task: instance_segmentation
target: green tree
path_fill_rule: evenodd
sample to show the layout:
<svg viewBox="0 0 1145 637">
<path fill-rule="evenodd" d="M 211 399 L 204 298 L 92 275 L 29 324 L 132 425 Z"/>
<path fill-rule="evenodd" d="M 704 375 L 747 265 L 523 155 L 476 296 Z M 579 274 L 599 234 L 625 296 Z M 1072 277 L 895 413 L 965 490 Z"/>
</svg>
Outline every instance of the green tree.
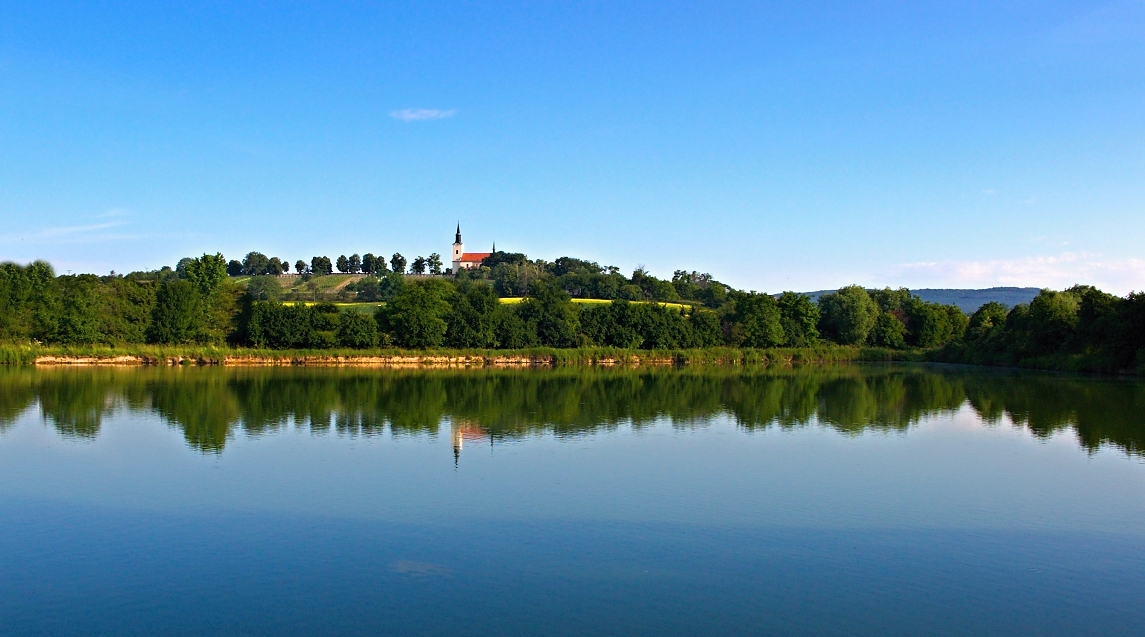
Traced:
<svg viewBox="0 0 1145 637">
<path fill-rule="evenodd" d="M 988 302 L 979 307 L 970 317 L 966 337 L 968 341 L 977 344 L 983 344 L 992 339 L 997 339 L 1006 326 L 1007 310 L 1000 302 Z"/>
<path fill-rule="evenodd" d="M 331 275 L 333 271 L 333 267 L 330 259 L 325 256 L 316 256 L 312 258 L 310 269 L 313 274 L 317 276 Z"/>
<path fill-rule="evenodd" d="M 82 344 L 92 344 L 103 340 L 100 329 L 104 311 L 102 300 L 97 291 L 100 282 L 93 274 L 60 276 L 60 310 L 58 323 L 53 340 L 60 343 L 77 345 Z"/>
<path fill-rule="evenodd" d="M 488 348 L 495 347 L 497 342 L 494 331 L 494 314 L 500 304 L 491 286 L 483 282 L 473 282 L 465 281 L 453 299 L 452 311 L 447 320 L 447 331 L 445 337 L 445 344 L 450 347 L 463 348 Z"/>
<path fill-rule="evenodd" d="M 270 261 L 268 257 L 260 252 L 252 251 L 245 256 L 243 260 L 243 274 L 250 276 L 265 275 Z"/>
<path fill-rule="evenodd" d="M 421 256 L 417 256 L 413 261 L 410 268 L 412 273 L 418 275 L 424 275 L 427 267 L 427 259 Z"/>
<path fill-rule="evenodd" d="M 732 310 L 729 316 L 731 321 L 730 332 L 730 339 L 733 344 L 746 347 L 765 348 L 781 346 L 786 340 L 778 301 L 769 295 L 753 292 L 747 293 L 737 292 L 732 295 Z"/>
<path fill-rule="evenodd" d="M 391 268 L 394 273 L 400 274 L 404 274 L 407 263 L 406 258 L 399 253 L 395 253 L 392 257 L 390 261 Z"/>
<path fill-rule="evenodd" d="M 303 274 L 307 268 L 307 264 L 302 260 L 300 259 L 295 262 L 294 267 L 296 271 L 299 275 Z"/>
<path fill-rule="evenodd" d="M 178 279 L 163 282 L 158 289 L 151 322 L 147 336 L 149 342 L 167 344 L 187 344 L 195 341 L 202 326 L 203 313 L 201 307 L 201 300 L 198 288 L 189 281 Z"/>
<path fill-rule="evenodd" d="M 186 278 L 196 287 L 202 299 L 210 299 L 216 295 L 227 277 L 227 267 L 226 260 L 220 252 L 214 255 L 204 254 L 199 258 L 190 260 L 186 265 Z"/>
<path fill-rule="evenodd" d="M 902 349 L 906 347 L 905 335 L 907 331 L 906 326 L 893 314 L 886 312 L 880 312 L 868 337 L 868 341 L 874 346 L 898 349 Z"/>
<path fill-rule="evenodd" d="M 788 291 L 781 294 L 777 301 L 780 313 L 780 319 L 784 334 L 784 345 L 790 347 L 804 347 L 816 344 L 819 339 L 818 325 L 820 318 L 819 307 L 806 295 Z"/>
<path fill-rule="evenodd" d="M 517 311 L 530 330 L 536 334 L 539 344 L 552 347 L 577 347 L 584 341 L 579 333 L 579 323 L 576 309 L 571 302 L 570 297 L 556 285 L 547 281 L 541 281 L 533 286 L 533 296 L 518 304 Z"/>
<path fill-rule="evenodd" d="M 361 272 L 362 266 L 362 260 L 360 256 L 356 253 L 351 255 L 348 259 L 348 272 L 355 274 Z"/>
<path fill-rule="evenodd" d="M 852 285 L 840 289 L 836 292 L 822 295 L 819 300 L 820 314 L 820 331 L 836 342 L 847 345 L 861 344 L 865 342 L 877 319 L 879 308 L 865 289 L 857 285 Z"/>
<path fill-rule="evenodd" d="M 350 273 L 350 266 L 348 258 L 344 255 L 340 255 L 336 261 L 336 267 L 340 273 Z"/>
<path fill-rule="evenodd" d="M 428 348 L 441 346 L 448 326 L 446 320 L 451 311 L 450 299 L 455 292 L 452 285 L 436 279 L 414 281 L 404 286 L 388 304 L 379 309 L 378 322 L 383 331 L 392 335 L 392 339 L 398 346 L 408 348 Z"/>
<path fill-rule="evenodd" d="M 432 253 L 427 260 L 427 264 L 432 275 L 442 275 L 442 260 L 440 254 L 436 253 Z"/>
<path fill-rule="evenodd" d="M 338 332 L 339 343 L 344 347 L 363 349 L 377 346 L 379 338 L 377 323 L 371 316 L 355 311 L 343 312 L 341 317 Z"/>
</svg>

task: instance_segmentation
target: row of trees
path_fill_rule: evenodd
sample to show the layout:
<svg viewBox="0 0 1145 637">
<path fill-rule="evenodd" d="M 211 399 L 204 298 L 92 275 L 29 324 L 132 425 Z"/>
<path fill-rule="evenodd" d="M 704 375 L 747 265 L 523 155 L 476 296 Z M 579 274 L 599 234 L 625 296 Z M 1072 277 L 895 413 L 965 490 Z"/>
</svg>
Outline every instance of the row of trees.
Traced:
<svg viewBox="0 0 1145 637">
<path fill-rule="evenodd" d="M 353 254 L 349 256 L 342 255 L 332 262 L 328 256 L 313 256 L 309 263 L 300 259 L 293 264 L 296 274 L 331 275 L 336 267 L 338 273 L 353 274 L 383 275 L 389 272 L 401 274 L 406 272 L 407 260 L 401 253 L 395 253 L 388 262 L 384 256 L 376 256 L 370 252 L 363 255 Z M 229 261 L 226 267 L 226 273 L 230 276 L 275 276 L 290 273 L 291 267 L 288 260 L 275 257 L 269 257 L 259 252 L 252 251 L 246 255 L 242 261 L 236 260 Z M 409 265 L 410 273 L 421 275 L 429 274 L 436 275 L 443 275 L 443 263 L 439 254 L 434 253 L 427 257 L 417 256 Z M 185 259 L 179 263 L 181 268 L 184 263 L 192 259 Z"/>
<path fill-rule="evenodd" d="M 382 303 L 375 315 L 340 310 L 334 305 L 282 305 L 273 300 L 280 286 L 256 277 L 244 285 L 227 277 L 228 263 L 220 253 L 182 260 L 176 268 L 128 275 L 56 275 L 47 263 L 0 264 L 0 340 L 69 344 L 112 343 L 226 343 L 273 347 L 370 347 L 377 346 L 490 348 L 608 346 L 635 348 L 681 348 L 726 345 L 742 347 L 802 347 L 825 343 L 942 350 L 943 360 L 1001 364 L 1028 364 L 1070 358 L 1080 368 L 1113 371 L 1145 367 L 1145 295 L 1117 297 L 1088 286 L 1043 292 L 1030 303 L 1008 309 L 997 303 L 986 304 L 969 318 L 954 306 L 925 302 L 905 289 L 869 291 L 855 285 L 813 299 L 790 291 L 777 296 L 736 290 L 694 272 L 677 271 L 671 281 L 658 279 L 639 269 L 630 277 L 586 261 L 564 258 L 551 263 L 524 259 L 522 255 L 496 253 L 480 269 L 451 278 L 408 279 L 393 270 L 355 282 L 357 298 Z M 572 303 L 573 292 L 587 296 L 616 292 L 609 303 Z M 498 297 L 528 295 L 522 303 L 502 303 Z M 682 302 L 670 307 L 644 301 L 650 298 Z"/>
<path fill-rule="evenodd" d="M 1089 286 L 1075 286 L 1063 291 L 1042 290 L 1029 304 L 1020 304 L 1008 310 L 999 303 L 986 303 L 970 317 L 965 338 L 943 350 L 944 359 L 961 362 L 1067 368 L 1113 372 L 1135 369 L 1145 374 L 1145 293 L 1132 293 L 1125 297 L 1118 297 Z"/>
</svg>

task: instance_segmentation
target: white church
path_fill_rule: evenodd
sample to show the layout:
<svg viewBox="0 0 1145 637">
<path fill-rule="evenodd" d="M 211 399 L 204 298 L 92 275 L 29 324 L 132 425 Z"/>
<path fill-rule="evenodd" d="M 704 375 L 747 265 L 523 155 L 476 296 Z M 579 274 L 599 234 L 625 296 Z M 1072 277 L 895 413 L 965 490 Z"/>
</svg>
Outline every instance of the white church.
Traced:
<svg viewBox="0 0 1145 637">
<path fill-rule="evenodd" d="M 483 260 L 491 255 L 493 252 L 487 253 L 480 252 L 472 253 L 465 253 L 459 223 L 456 232 L 455 241 L 452 246 L 452 272 L 456 273 L 463 269 L 473 269 L 478 268 Z"/>
</svg>

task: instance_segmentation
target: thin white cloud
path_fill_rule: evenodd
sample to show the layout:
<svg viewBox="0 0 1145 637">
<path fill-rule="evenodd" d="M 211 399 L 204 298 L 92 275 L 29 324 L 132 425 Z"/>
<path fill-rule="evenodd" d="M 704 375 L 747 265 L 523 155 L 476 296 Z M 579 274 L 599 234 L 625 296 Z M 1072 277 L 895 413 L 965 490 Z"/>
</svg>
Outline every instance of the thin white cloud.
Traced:
<svg viewBox="0 0 1145 637">
<path fill-rule="evenodd" d="M 437 109 L 402 109 L 389 112 L 391 117 L 407 122 L 449 118 L 456 114 L 456 109 L 443 110 Z"/>
<path fill-rule="evenodd" d="M 112 228 L 120 228 L 129 224 L 124 219 L 93 224 L 51 227 L 22 234 L 10 235 L 0 239 L 0 242 L 9 244 L 18 243 L 42 244 L 47 243 L 61 244 L 88 243 L 136 238 L 138 235 L 110 232 Z"/>
<path fill-rule="evenodd" d="M 1014 286 L 1062 289 L 1075 284 L 1091 284 L 1111 293 L 1124 294 L 1136 290 L 1145 290 L 1145 260 L 1132 258 L 1108 259 L 1099 254 L 1079 252 L 1065 252 L 1058 255 L 981 261 L 945 261 L 902 264 L 892 268 L 889 278 L 919 287 L 975 287 Z"/>
</svg>

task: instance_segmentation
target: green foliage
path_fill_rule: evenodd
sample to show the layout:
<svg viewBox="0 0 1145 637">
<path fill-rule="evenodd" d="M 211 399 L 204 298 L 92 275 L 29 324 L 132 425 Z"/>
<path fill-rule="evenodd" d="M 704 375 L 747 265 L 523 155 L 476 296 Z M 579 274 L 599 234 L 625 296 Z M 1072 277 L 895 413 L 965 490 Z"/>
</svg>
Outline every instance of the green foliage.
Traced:
<svg viewBox="0 0 1145 637">
<path fill-rule="evenodd" d="M 333 266 L 330 259 L 325 256 L 316 256 L 311 259 L 310 269 L 311 273 L 317 276 L 326 276 L 332 274 L 333 270 Z"/>
<path fill-rule="evenodd" d="M 278 300 L 282 292 L 282 287 L 275 277 L 265 276 L 253 277 L 247 281 L 246 294 L 253 300 Z"/>
<path fill-rule="evenodd" d="M 377 323 L 373 317 L 357 312 L 345 312 L 340 315 L 338 330 L 338 342 L 343 347 L 362 349 L 378 346 L 379 338 Z"/>
<path fill-rule="evenodd" d="M 818 324 L 820 320 L 820 307 L 805 295 L 789 291 L 781 294 L 777 300 L 780 313 L 780 319 L 784 334 L 784 345 L 788 347 L 804 347 L 813 345 L 818 342 L 819 338 Z"/>
<path fill-rule="evenodd" d="M 855 284 L 840 289 L 835 293 L 825 294 L 820 297 L 819 302 L 821 316 L 819 328 L 821 333 L 838 343 L 847 345 L 864 343 L 875 324 L 880 309 L 865 289 Z"/>
<path fill-rule="evenodd" d="M 893 314 L 880 311 L 868 339 L 871 345 L 895 349 L 902 349 L 906 347 L 905 337 L 907 330 L 906 326 Z"/>
<path fill-rule="evenodd" d="M 98 292 L 99 280 L 93 274 L 64 276 L 59 279 L 60 300 L 57 326 L 51 342 L 74 345 L 98 343 L 103 340 L 100 325 L 104 314 L 101 299 Z"/>
<path fill-rule="evenodd" d="M 731 321 L 728 340 L 730 344 L 737 346 L 760 348 L 778 347 L 784 344 L 786 337 L 781 317 L 780 307 L 776 299 L 767 294 L 735 292 L 731 296 L 732 310 L 728 316 Z"/>
<path fill-rule="evenodd" d="M 445 281 L 433 279 L 410 282 L 405 285 L 386 306 L 380 308 L 377 315 L 379 325 L 392 336 L 394 343 L 401 347 L 412 348 L 438 347 L 442 345 L 448 326 L 446 321 L 451 311 L 450 299 L 455 295 L 455 288 Z"/>
<path fill-rule="evenodd" d="M 266 275 L 270 260 L 266 255 L 256 251 L 252 251 L 245 256 L 242 262 L 244 275 L 251 276 Z"/>
<path fill-rule="evenodd" d="M 147 340 L 151 343 L 174 344 L 184 344 L 196 342 L 203 325 L 202 299 L 196 286 L 186 280 L 170 280 L 162 283 L 158 289 L 150 326 L 147 333 Z"/>
<path fill-rule="evenodd" d="M 489 348 L 496 347 L 498 342 L 496 335 L 494 318 L 500 304 L 491 286 L 487 284 L 464 282 L 453 299 L 453 307 L 447 318 L 447 330 L 445 336 L 445 343 L 448 347 L 463 348 Z"/>
<path fill-rule="evenodd" d="M 529 331 L 536 334 L 536 342 L 544 346 L 563 348 L 580 346 L 586 339 L 579 333 L 579 322 L 576 308 L 570 301 L 569 295 L 557 286 L 551 283 L 542 281 L 534 287 L 534 295 L 516 307 L 518 314 L 528 327 Z"/>
</svg>

